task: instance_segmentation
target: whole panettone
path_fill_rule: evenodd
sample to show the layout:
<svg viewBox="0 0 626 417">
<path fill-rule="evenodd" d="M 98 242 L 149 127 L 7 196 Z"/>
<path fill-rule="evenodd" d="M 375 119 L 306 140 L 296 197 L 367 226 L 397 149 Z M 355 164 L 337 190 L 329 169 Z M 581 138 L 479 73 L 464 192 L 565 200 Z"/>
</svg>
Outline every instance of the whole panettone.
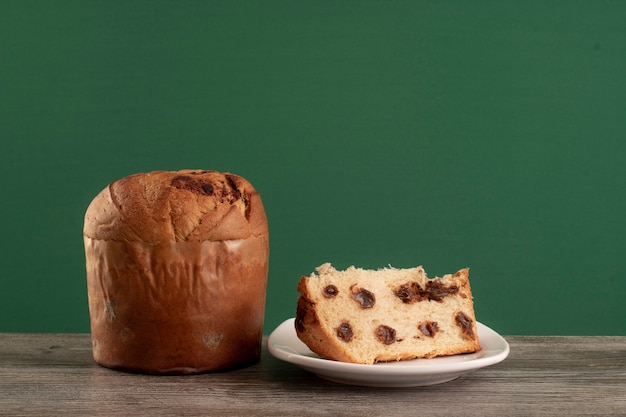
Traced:
<svg viewBox="0 0 626 417">
<path fill-rule="evenodd" d="M 227 369 L 256 362 L 260 356 L 268 267 L 269 243 L 267 220 L 260 195 L 248 181 L 237 175 L 213 171 L 183 170 L 178 172 L 160 171 L 132 175 L 111 183 L 94 198 L 85 214 L 84 237 L 93 356 L 96 362 L 107 367 L 134 372 L 162 374 L 197 373 Z"/>
</svg>

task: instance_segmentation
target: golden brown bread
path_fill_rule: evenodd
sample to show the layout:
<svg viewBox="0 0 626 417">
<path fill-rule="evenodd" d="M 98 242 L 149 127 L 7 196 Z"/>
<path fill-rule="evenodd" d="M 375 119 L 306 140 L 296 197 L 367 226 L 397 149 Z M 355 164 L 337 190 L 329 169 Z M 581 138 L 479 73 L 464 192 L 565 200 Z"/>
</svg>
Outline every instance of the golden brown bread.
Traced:
<svg viewBox="0 0 626 417">
<path fill-rule="evenodd" d="M 90 317 L 94 358 L 100 365 L 123 370 L 158 374 L 195 373 L 219 370 L 256 362 L 260 355 L 268 265 L 269 244 L 267 220 L 259 194 L 247 180 L 234 174 L 211 171 L 184 170 L 175 172 L 161 171 L 133 175 L 113 182 L 95 197 L 85 213 L 84 234 Z"/>
<path fill-rule="evenodd" d="M 298 285 L 299 296 L 296 314 L 295 329 L 298 336 L 312 351 L 325 358 L 340 361 L 366 364 L 474 352 L 480 349 L 467 268 L 440 278 L 429 279 L 422 267 L 404 269 L 388 268 L 377 270 L 368 270 L 352 267 L 339 272 L 328 263 L 317 268 L 317 272 L 301 278 Z"/>
<path fill-rule="evenodd" d="M 233 174 L 213 171 L 184 170 L 176 172 L 163 171 L 135 174 L 113 182 L 98 194 L 91 203 L 85 215 L 84 235 L 93 239 L 143 242 L 152 244 L 183 241 L 216 241 L 246 238 L 268 234 L 267 222 L 260 195 L 246 179 Z"/>
</svg>

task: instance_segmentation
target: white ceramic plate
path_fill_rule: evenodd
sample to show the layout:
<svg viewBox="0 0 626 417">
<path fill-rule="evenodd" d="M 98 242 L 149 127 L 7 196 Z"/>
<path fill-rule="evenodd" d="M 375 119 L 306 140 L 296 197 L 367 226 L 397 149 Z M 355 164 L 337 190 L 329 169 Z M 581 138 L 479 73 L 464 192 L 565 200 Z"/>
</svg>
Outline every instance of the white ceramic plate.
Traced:
<svg viewBox="0 0 626 417">
<path fill-rule="evenodd" d="M 509 345 L 499 334 L 481 323 L 477 323 L 478 336 L 483 350 L 476 353 L 458 355 L 428 359 L 420 359 L 405 361 L 380 363 L 372 365 L 368 365 L 340 362 L 323 359 L 314 353 L 297 337 L 294 326 L 294 317 L 285 321 L 272 332 L 268 339 L 268 350 L 272 355 L 281 360 L 294 364 L 323 378 L 332 381 L 345 384 L 379 387 L 403 387 L 422 386 L 438 384 L 453 380 L 465 373 L 503 361 L 509 355 Z"/>
</svg>

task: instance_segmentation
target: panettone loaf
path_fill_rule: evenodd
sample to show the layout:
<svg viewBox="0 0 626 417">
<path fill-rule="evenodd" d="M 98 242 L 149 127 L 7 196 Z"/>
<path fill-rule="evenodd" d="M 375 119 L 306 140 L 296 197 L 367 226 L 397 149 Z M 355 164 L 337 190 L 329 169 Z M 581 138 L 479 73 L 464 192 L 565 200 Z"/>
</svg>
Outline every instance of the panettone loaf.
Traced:
<svg viewBox="0 0 626 417">
<path fill-rule="evenodd" d="M 132 175 L 113 182 L 96 196 L 86 211 L 83 231 L 86 262 L 90 318 L 94 360 L 103 366 L 127 371 L 160 374 L 196 373 L 220 370 L 256 362 L 260 356 L 268 266 L 269 244 L 267 219 L 259 194 L 247 180 L 234 174 L 199 170 L 184 170 L 176 172 L 160 171 Z"/>
<path fill-rule="evenodd" d="M 353 267 L 339 272 L 328 263 L 317 268 L 317 273 L 302 277 L 298 285 L 299 296 L 296 315 L 295 327 L 298 337 L 314 352 L 327 359 L 365 364 L 449 355 L 479 351 L 480 347 L 467 268 L 440 278 L 429 279 L 423 268 L 367 270 Z"/>
</svg>

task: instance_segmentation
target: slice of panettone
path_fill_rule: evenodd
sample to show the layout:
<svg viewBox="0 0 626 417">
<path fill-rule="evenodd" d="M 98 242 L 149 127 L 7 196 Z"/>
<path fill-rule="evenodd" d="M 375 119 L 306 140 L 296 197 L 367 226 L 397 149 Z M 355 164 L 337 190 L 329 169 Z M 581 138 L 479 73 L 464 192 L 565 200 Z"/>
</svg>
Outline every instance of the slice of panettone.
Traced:
<svg viewBox="0 0 626 417">
<path fill-rule="evenodd" d="M 366 364 L 475 352 L 481 349 L 479 342 L 467 268 L 440 278 L 429 279 L 422 267 L 406 269 L 386 268 L 378 270 L 366 270 L 352 266 L 343 271 L 336 270 L 329 262 L 316 268 L 317 273 L 302 277 L 297 285 L 299 294 L 295 324 L 297 335 L 311 350 L 324 358 L 339 361 Z"/>
</svg>

